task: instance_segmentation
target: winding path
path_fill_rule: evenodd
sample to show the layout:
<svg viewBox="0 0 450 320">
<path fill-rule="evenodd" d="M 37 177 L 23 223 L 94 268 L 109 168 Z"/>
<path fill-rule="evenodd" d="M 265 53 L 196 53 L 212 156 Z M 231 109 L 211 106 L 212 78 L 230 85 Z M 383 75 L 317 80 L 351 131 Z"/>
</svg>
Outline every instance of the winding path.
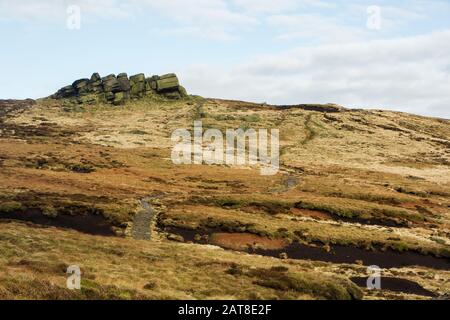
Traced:
<svg viewBox="0 0 450 320">
<path fill-rule="evenodd" d="M 143 208 L 144 209 L 137 213 L 134 219 L 133 224 L 132 233 L 132 237 L 137 240 L 151 240 L 151 224 L 153 219 L 155 215 L 155 211 L 152 208 L 149 202 L 149 198 L 145 198 L 140 201 Z"/>
</svg>

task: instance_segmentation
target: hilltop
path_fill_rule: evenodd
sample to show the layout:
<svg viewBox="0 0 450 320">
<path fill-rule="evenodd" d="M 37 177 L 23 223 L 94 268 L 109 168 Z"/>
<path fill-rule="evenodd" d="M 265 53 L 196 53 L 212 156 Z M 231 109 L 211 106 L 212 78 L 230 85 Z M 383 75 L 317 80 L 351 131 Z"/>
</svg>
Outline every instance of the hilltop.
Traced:
<svg viewBox="0 0 450 320">
<path fill-rule="evenodd" d="M 102 78 L 95 73 L 90 79 L 81 79 L 43 100 L 0 101 L 0 220 L 2 252 L 0 260 L 0 298 L 95 298 L 280 299 L 422 299 L 445 295 L 450 289 L 450 121 L 384 110 L 354 110 L 333 104 L 281 106 L 189 96 L 174 74 L 158 77 L 114 75 Z M 201 120 L 204 128 L 226 129 L 277 128 L 280 132 L 280 172 L 274 176 L 261 176 L 257 167 L 218 165 L 174 165 L 170 159 L 173 131 L 180 128 L 191 129 L 195 120 Z M 368 266 L 375 264 L 384 268 L 385 288 L 382 292 L 363 289 Z M 65 289 L 67 265 L 78 264 L 83 271 L 83 291 L 75 292 Z"/>
<path fill-rule="evenodd" d="M 115 105 L 121 105 L 132 99 L 138 99 L 147 96 L 153 97 L 158 96 L 176 100 L 188 96 L 184 87 L 180 85 L 177 76 L 173 73 L 160 76 L 155 75 L 147 79 L 143 73 L 128 77 L 127 73 L 121 73 L 117 75 L 111 74 L 103 78 L 97 73 L 93 73 L 90 79 L 86 78 L 77 80 L 70 85 L 63 87 L 55 94 L 50 97 L 54 99 L 68 99 L 81 104 L 95 104 L 101 102 L 111 103 Z"/>
</svg>

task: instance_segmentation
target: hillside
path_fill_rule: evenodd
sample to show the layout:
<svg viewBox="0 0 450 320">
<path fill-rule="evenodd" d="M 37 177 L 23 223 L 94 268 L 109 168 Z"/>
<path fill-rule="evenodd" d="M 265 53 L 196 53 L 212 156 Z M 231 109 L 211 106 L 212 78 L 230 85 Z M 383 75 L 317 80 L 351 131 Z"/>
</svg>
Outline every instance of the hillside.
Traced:
<svg viewBox="0 0 450 320">
<path fill-rule="evenodd" d="M 0 274 L 0 298 L 148 299 L 426 299 L 450 293 L 450 121 L 382 110 L 354 110 L 334 105 L 311 105 L 281 106 L 187 96 L 184 89 L 175 93 L 123 95 L 116 93 L 107 100 L 57 95 L 35 101 L 0 101 Z M 280 133 L 280 170 L 275 176 L 262 176 L 257 166 L 201 165 L 176 165 L 171 161 L 172 131 L 181 128 L 192 129 L 195 120 L 201 120 L 204 128 L 226 129 L 277 128 Z M 369 265 L 384 267 L 385 285 L 381 291 L 369 291 L 363 287 Z M 81 292 L 66 289 L 66 267 L 79 264 L 83 273 Z"/>
</svg>

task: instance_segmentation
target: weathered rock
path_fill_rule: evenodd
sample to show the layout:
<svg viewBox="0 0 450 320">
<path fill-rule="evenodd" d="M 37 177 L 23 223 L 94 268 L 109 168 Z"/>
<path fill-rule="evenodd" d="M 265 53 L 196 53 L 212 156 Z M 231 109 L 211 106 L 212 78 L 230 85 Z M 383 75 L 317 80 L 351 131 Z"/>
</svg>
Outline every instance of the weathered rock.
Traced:
<svg viewBox="0 0 450 320">
<path fill-rule="evenodd" d="M 112 74 L 106 77 L 102 78 L 104 91 L 105 93 L 110 92 L 114 93 L 122 91 L 121 90 L 120 85 L 115 75 Z"/>
<path fill-rule="evenodd" d="M 121 91 L 126 92 L 131 90 L 131 84 L 126 73 L 122 73 L 117 76 L 117 80 L 119 83 L 121 90 Z"/>
<path fill-rule="evenodd" d="M 156 91 L 156 81 L 155 84 L 155 88 L 152 87 L 152 80 L 153 82 L 152 78 L 146 78 L 145 82 L 146 86 L 146 90 L 147 92 L 150 91 Z"/>
<path fill-rule="evenodd" d="M 98 73 L 94 73 L 91 77 L 91 78 L 88 85 L 88 91 L 92 93 L 99 93 L 103 92 L 103 83 L 101 78 L 99 74 Z"/>
<path fill-rule="evenodd" d="M 98 101 L 98 97 L 94 94 L 88 94 L 86 95 L 82 95 L 77 97 L 77 102 L 80 104 L 92 104 Z"/>
<path fill-rule="evenodd" d="M 76 91 L 78 95 L 84 95 L 89 93 L 89 86 L 88 88 L 89 83 L 89 79 L 82 79 L 75 81 L 72 85 L 72 86 Z"/>
<path fill-rule="evenodd" d="M 95 83 L 93 84 L 89 84 L 89 88 L 88 89 L 90 93 L 96 93 L 98 94 L 103 92 L 103 86 L 101 82 L 99 84 Z"/>
<path fill-rule="evenodd" d="M 115 94 L 111 92 L 106 92 L 105 95 L 105 99 L 109 102 L 113 102 L 115 98 Z"/>
<path fill-rule="evenodd" d="M 170 74 L 167 74 L 159 76 L 159 80 L 169 79 L 172 78 L 177 78 L 176 74 L 172 73 L 168 73 Z"/>
<path fill-rule="evenodd" d="M 174 91 L 178 89 L 179 85 L 179 81 L 176 75 L 174 74 L 169 74 L 161 76 L 159 80 L 156 80 L 157 87 L 157 91 L 159 92 L 172 90 Z"/>
<path fill-rule="evenodd" d="M 81 79 L 77 80 L 74 82 L 73 81 L 72 87 L 76 88 L 75 89 L 83 87 L 88 85 L 88 84 L 90 80 L 86 78 L 85 79 Z"/>
<path fill-rule="evenodd" d="M 59 99 L 72 97 L 76 95 L 77 94 L 76 90 L 71 86 L 73 85 L 69 85 L 59 90 L 55 95 L 56 98 Z"/>
<path fill-rule="evenodd" d="M 175 100 L 181 99 L 181 96 L 179 92 L 178 91 L 174 91 L 172 92 L 163 92 L 162 95 L 168 99 Z"/>
<path fill-rule="evenodd" d="M 99 74 L 100 73 L 93 73 L 91 77 L 90 82 L 101 82 L 102 79 L 101 78 Z"/>
<path fill-rule="evenodd" d="M 125 101 L 125 93 L 123 92 L 118 92 L 114 94 L 114 98 L 113 103 L 115 105 L 119 105 L 124 103 Z"/>
<path fill-rule="evenodd" d="M 143 74 L 136 74 L 138 75 L 131 76 L 130 79 L 131 89 L 130 94 L 131 98 L 140 98 L 144 96 L 146 89 L 145 75 Z"/>
<path fill-rule="evenodd" d="M 155 75 L 146 79 L 144 74 L 138 74 L 128 78 L 127 73 L 120 73 L 117 77 L 113 74 L 101 78 L 98 73 L 93 73 L 90 79 L 80 79 L 76 81 L 71 85 L 64 87 L 52 96 L 52 98 L 59 99 L 76 99 L 77 102 L 82 103 L 107 102 L 117 105 L 123 104 L 131 98 L 136 99 L 146 96 L 150 97 L 157 96 L 164 97 L 168 99 L 180 99 L 188 96 L 185 88 L 180 85 L 177 76 L 173 73 L 160 76 Z"/>
<path fill-rule="evenodd" d="M 149 78 L 146 80 L 151 89 L 155 91 L 157 90 L 157 80 L 161 79 L 160 78 L 159 76 L 155 75 L 154 75 L 150 78 Z"/>
<path fill-rule="evenodd" d="M 181 97 L 183 98 L 188 97 L 188 95 L 187 91 L 184 87 L 180 85 L 178 88 L 178 90 L 180 94 Z"/>
<path fill-rule="evenodd" d="M 130 77 L 130 81 L 133 83 L 137 83 L 144 82 L 145 80 L 145 76 L 142 72 L 141 74 L 134 75 Z"/>
</svg>

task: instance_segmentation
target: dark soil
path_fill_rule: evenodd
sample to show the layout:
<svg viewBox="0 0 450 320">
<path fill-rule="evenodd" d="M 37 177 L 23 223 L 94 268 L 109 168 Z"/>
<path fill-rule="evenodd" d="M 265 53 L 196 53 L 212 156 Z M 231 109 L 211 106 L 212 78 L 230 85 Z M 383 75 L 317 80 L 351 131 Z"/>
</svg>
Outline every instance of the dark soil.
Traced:
<svg viewBox="0 0 450 320">
<path fill-rule="evenodd" d="M 381 277 L 381 290 L 385 290 L 410 294 L 413 294 L 421 296 L 434 297 L 438 296 L 434 293 L 425 289 L 417 283 L 409 280 L 399 278 L 387 277 Z M 363 277 L 355 277 L 351 279 L 354 283 L 363 288 L 367 288 L 367 278 Z"/>
<path fill-rule="evenodd" d="M 338 113 L 347 111 L 347 109 L 343 108 L 343 107 L 331 105 L 309 104 L 301 104 L 299 105 L 286 105 L 276 106 L 276 108 L 284 110 L 295 109 L 299 109 L 309 111 L 314 111 L 324 113 Z"/>
<path fill-rule="evenodd" d="M 38 225 L 47 226 L 51 226 L 60 228 L 71 229 L 88 234 L 106 236 L 114 236 L 115 234 L 111 228 L 111 225 L 103 216 L 91 214 L 85 215 L 59 215 L 54 218 L 43 215 L 41 210 L 37 209 L 28 209 L 22 212 L 0 213 L 0 220 L 15 220 L 31 222 Z"/>
<path fill-rule="evenodd" d="M 377 265 L 381 268 L 394 268 L 412 266 L 420 266 L 444 270 L 450 270 L 450 259 L 444 258 L 440 258 L 429 255 L 425 255 L 414 252 L 399 252 L 388 248 L 386 251 L 376 250 L 371 251 L 356 247 L 339 245 L 333 245 L 330 252 L 325 251 L 321 246 L 306 245 L 295 242 L 284 248 L 279 250 L 249 249 L 248 253 L 279 258 L 281 253 L 286 253 L 289 259 L 294 259 L 353 264 L 358 260 L 362 261 L 365 266 Z M 209 230 L 205 231 L 199 230 L 190 230 L 171 227 L 164 230 L 174 234 L 181 235 L 185 241 L 203 244 L 207 244 L 206 240 L 195 241 L 195 235 L 210 235 L 217 232 L 224 232 L 219 230 Z"/>
<path fill-rule="evenodd" d="M 330 252 L 326 252 L 323 248 L 310 246 L 297 243 L 293 243 L 282 250 L 255 250 L 254 253 L 268 256 L 279 257 L 281 253 L 286 253 L 290 259 L 303 259 L 339 263 L 346 263 L 353 264 L 359 259 L 365 266 L 376 265 L 382 268 L 394 268 L 412 266 L 422 266 L 437 269 L 450 270 L 450 259 L 436 257 L 428 255 L 424 255 L 413 252 L 400 252 L 390 249 L 383 251 L 371 251 L 355 247 L 339 245 L 333 245 Z"/>
</svg>

